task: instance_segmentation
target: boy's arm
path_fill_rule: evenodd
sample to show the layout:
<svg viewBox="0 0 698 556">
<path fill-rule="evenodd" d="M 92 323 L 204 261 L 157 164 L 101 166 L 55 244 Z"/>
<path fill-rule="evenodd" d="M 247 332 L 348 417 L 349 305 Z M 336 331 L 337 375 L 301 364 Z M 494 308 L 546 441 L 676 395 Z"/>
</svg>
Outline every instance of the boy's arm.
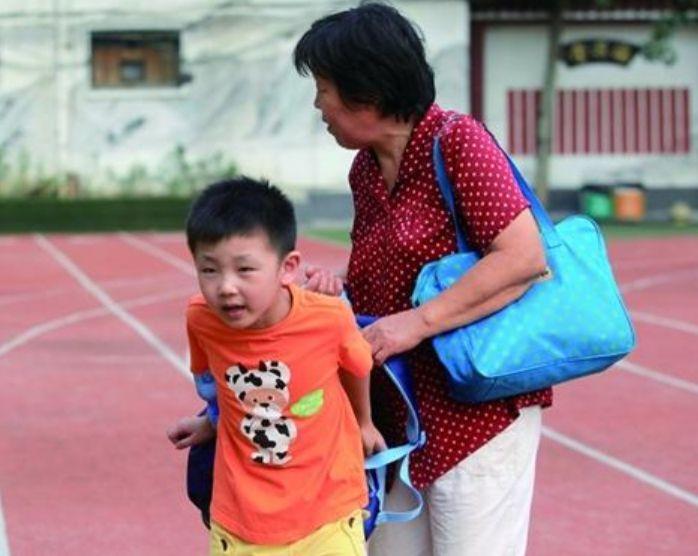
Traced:
<svg viewBox="0 0 698 556">
<path fill-rule="evenodd" d="M 195 318 L 196 308 L 190 303 L 187 312 L 186 325 L 190 358 L 190 368 L 194 376 L 194 381 L 197 393 L 207 404 L 205 412 L 196 416 L 181 418 L 167 430 L 167 436 L 177 449 L 181 449 L 205 442 L 214 437 L 216 433 L 216 426 L 219 414 L 217 400 L 216 384 L 214 378 L 208 369 L 208 363 L 206 354 L 199 344 L 191 318 Z"/>
<path fill-rule="evenodd" d="M 186 417 L 179 420 L 167 430 L 167 435 L 169 439 L 177 449 L 182 449 L 203 443 L 214 438 L 216 434 L 216 430 L 206 414 L 196 416 Z"/>
<path fill-rule="evenodd" d="M 379 451 L 386 449 L 386 444 L 382 436 L 372 421 L 370 403 L 370 374 L 363 377 L 359 377 L 347 371 L 340 370 L 340 380 L 352 406 L 360 428 L 364 453 L 367 456 Z"/>
<path fill-rule="evenodd" d="M 219 413 L 215 380 L 209 371 L 193 375 L 198 395 L 207 403 L 205 411 L 195 417 L 186 417 L 179 420 L 167 430 L 167 436 L 177 449 L 184 449 L 207 441 L 215 437 Z"/>
<path fill-rule="evenodd" d="M 370 403 L 370 377 L 373 364 L 371 346 L 363 337 L 357 326 L 354 315 L 348 305 L 342 303 L 342 314 L 339 320 L 340 325 L 339 357 L 338 362 L 340 370 L 339 374 L 342 385 L 349 399 L 360 427 L 364 452 L 366 456 L 386 448 L 385 440 L 373 424 Z"/>
</svg>

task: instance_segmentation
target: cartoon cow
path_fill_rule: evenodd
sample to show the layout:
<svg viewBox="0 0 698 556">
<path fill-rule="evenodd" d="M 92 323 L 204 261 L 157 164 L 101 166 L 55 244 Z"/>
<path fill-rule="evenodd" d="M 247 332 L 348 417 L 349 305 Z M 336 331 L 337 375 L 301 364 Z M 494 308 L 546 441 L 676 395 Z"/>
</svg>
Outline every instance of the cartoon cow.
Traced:
<svg viewBox="0 0 698 556">
<path fill-rule="evenodd" d="M 241 423 L 241 430 L 258 450 L 250 455 L 255 462 L 270 465 L 284 465 L 292 459 L 288 448 L 297 434 L 297 429 L 292 419 L 283 416 L 282 409 L 288 405 L 290 395 L 288 386 L 291 376 L 289 368 L 280 361 L 260 361 L 259 368 L 248 368 L 241 364 L 230 367 L 226 372 L 226 381 L 229 388 L 234 391 L 246 414 Z"/>
</svg>

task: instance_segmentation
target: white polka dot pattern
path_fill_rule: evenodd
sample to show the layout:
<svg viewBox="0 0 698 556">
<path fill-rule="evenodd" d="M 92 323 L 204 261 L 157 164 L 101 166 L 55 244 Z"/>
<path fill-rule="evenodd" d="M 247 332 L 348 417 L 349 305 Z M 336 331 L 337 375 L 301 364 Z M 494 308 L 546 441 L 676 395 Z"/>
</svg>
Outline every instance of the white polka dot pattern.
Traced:
<svg viewBox="0 0 698 556">
<path fill-rule="evenodd" d="M 527 205 L 511 174 L 506 160 L 482 126 L 467 115 L 454 120 L 455 114 L 433 105 L 415 127 L 403 156 L 395 185 L 390 193 L 373 154 L 368 150 L 359 151 L 348 175 L 354 200 L 355 216 L 352 232 L 352 249 L 347 280 L 356 313 L 382 316 L 411 308 L 410 297 L 419 271 L 426 264 L 456 250 L 455 234 L 436 182 L 432 158 L 434 135 L 441 130 L 441 146 L 449 176 L 454 186 L 459 212 L 471 245 L 481 252 Z M 539 404 L 549 406 L 553 397 L 550 389 L 512 398 L 475 405 L 458 403 L 448 397 L 445 375 L 429 343 L 425 341 L 408 355 L 421 417 L 428 437 L 427 445 L 411 458 L 411 479 L 417 488 L 424 488 L 511 423 L 521 407 Z M 373 379 L 372 397 L 376 420 L 391 442 L 400 442 L 404 435 L 405 410 L 389 379 L 376 372 Z"/>
</svg>

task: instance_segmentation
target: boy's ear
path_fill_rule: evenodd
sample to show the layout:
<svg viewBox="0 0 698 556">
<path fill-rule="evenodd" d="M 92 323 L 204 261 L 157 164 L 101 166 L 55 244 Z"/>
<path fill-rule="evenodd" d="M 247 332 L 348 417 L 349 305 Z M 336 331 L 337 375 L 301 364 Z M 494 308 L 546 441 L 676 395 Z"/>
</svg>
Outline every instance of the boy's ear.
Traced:
<svg viewBox="0 0 698 556">
<path fill-rule="evenodd" d="M 300 251 L 295 250 L 288 253 L 281 262 L 281 282 L 283 286 L 288 286 L 296 281 L 298 270 L 300 266 Z"/>
</svg>

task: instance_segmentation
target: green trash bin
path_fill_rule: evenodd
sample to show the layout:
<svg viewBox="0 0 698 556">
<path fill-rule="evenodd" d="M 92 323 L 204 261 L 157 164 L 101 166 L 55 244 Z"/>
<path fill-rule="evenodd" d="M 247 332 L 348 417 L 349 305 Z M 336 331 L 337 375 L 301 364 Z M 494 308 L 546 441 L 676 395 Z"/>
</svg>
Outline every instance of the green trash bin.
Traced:
<svg viewBox="0 0 698 556">
<path fill-rule="evenodd" d="M 612 188 L 607 186 L 584 186 L 581 191 L 580 203 L 582 212 L 587 215 L 596 220 L 609 220 L 613 218 L 614 214 L 614 201 Z"/>
</svg>

